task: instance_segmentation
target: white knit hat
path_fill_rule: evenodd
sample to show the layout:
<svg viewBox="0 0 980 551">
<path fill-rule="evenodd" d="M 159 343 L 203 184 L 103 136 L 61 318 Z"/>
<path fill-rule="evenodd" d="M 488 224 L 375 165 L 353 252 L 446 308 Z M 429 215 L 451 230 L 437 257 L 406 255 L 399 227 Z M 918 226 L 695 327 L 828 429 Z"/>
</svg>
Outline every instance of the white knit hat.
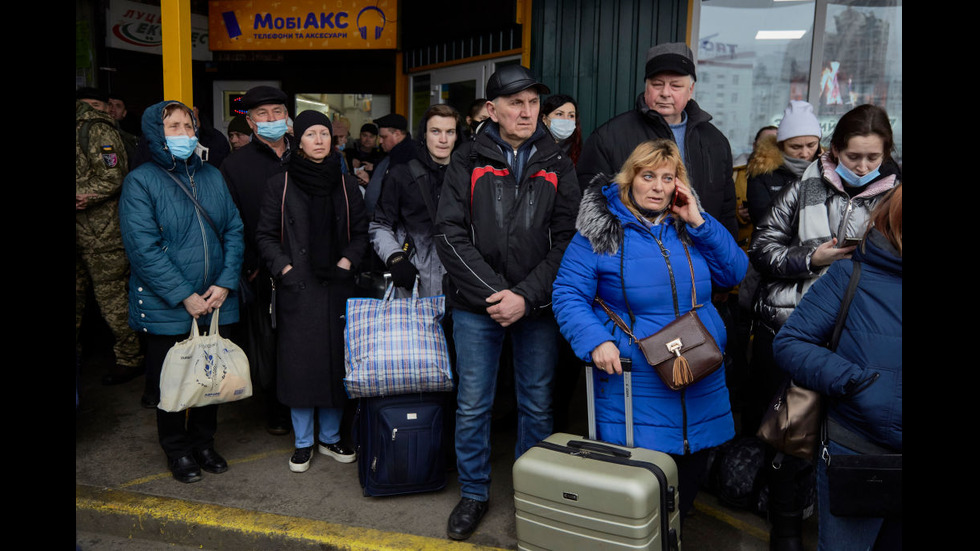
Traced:
<svg viewBox="0 0 980 551">
<path fill-rule="evenodd" d="M 801 136 L 811 136 L 822 137 L 820 124 L 813 111 L 812 105 L 805 101 L 791 100 L 784 111 L 784 115 L 778 127 L 777 134 L 777 142 L 781 142 L 788 139 Z"/>
</svg>

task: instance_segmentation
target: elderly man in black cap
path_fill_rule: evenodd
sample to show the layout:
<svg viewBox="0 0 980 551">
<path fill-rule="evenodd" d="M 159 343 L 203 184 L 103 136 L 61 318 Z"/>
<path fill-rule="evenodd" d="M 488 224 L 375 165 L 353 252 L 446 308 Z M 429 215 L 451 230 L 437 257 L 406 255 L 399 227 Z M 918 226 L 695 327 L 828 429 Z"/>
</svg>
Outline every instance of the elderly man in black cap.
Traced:
<svg viewBox="0 0 980 551">
<path fill-rule="evenodd" d="M 260 260 L 255 240 L 260 209 L 270 177 L 285 172 L 288 166 L 294 139 L 286 133 L 288 112 L 286 94 L 276 87 L 258 86 L 249 90 L 243 97 L 243 104 L 247 112 L 245 120 L 254 136 L 250 142 L 234 151 L 223 161 L 220 170 L 243 219 L 245 234 L 245 254 L 243 264 L 243 275 L 248 288 L 239 293 L 241 304 L 241 335 L 254 373 L 258 376 L 259 387 L 265 391 L 267 408 L 267 430 L 273 435 L 288 435 L 291 426 L 288 409 L 279 402 L 276 396 L 276 340 L 269 313 L 272 290 L 268 272 Z"/>
<path fill-rule="evenodd" d="M 646 54 L 644 91 L 637 97 L 635 108 L 616 116 L 595 130 L 586 142 L 576 166 L 580 184 L 584 190 L 596 175 L 603 174 L 607 184 L 621 168 L 623 163 L 637 145 L 647 140 L 666 138 L 675 141 L 684 159 L 692 188 L 697 194 L 704 210 L 723 224 L 733 235 L 737 236 L 736 203 L 731 149 L 728 139 L 711 122 L 711 115 L 701 109 L 692 98 L 696 79 L 696 71 L 692 51 L 685 43 L 668 43 L 651 47 Z"/>
<path fill-rule="evenodd" d="M 456 449 L 461 498 L 448 519 L 447 536 L 462 541 L 474 532 L 488 507 L 490 483 L 490 428 L 495 386 L 505 336 L 510 335 L 518 413 L 518 438 L 514 456 L 519 456 L 553 431 L 552 394 L 560 334 L 550 307 L 552 286 L 565 248 L 575 232 L 574 223 L 581 196 L 573 165 L 544 127 L 538 125 L 541 93 L 551 92 L 521 65 L 507 65 L 490 76 L 486 88 L 489 119 L 474 140 L 464 143 L 453 155 L 445 177 L 436 217 L 437 252 L 448 273 L 443 290 L 453 317 L 458 376 Z"/>
</svg>

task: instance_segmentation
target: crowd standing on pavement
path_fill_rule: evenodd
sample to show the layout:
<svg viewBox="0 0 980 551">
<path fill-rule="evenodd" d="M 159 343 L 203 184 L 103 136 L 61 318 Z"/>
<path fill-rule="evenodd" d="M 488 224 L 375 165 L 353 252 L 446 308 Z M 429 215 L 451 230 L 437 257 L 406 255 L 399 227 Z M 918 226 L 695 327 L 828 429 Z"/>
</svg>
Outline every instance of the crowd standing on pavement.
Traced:
<svg viewBox="0 0 980 551">
<path fill-rule="evenodd" d="M 156 409 L 165 352 L 220 309 L 220 331 L 245 349 L 270 434 L 295 436 L 289 470 L 305 472 L 315 449 L 344 464 L 357 459 L 348 421 L 354 403 L 344 392 L 344 311 L 347 298 L 377 294 L 377 279 L 388 274 L 398 296 L 409 296 L 417 281 L 420 296 L 446 295 L 444 326 L 456 380 L 447 423 L 461 498 L 447 518 L 447 537 L 463 541 L 475 533 L 490 505 L 490 446 L 495 394 L 513 389 L 518 417 L 515 459 L 562 424 L 581 364 L 592 362 L 596 372 L 598 437 L 612 443 L 624 444 L 620 357 L 647 365 L 637 345 L 616 328 L 593 299 L 600 297 L 642 336 L 653 333 L 682 312 L 695 308 L 720 348 L 748 371 L 733 381 L 723 368 L 678 393 L 648 370 L 634 369 L 636 445 L 670 453 L 680 469 L 681 518 L 689 513 L 708 472 L 710 452 L 739 433 L 754 434 L 761 411 L 785 374 L 837 400 L 832 418 L 901 454 L 901 349 L 901 169 L 892 158 L 892 131 L 883 108 L 863 104 L 842 116 L 824 152 L 819 124 L 809 103 L 791 100 L 773 137 L 760 134 L 751 157 L 736 169 L 728 140 L 693 98 L 698 71 L 689 46 L 671 42 L 646 49 L 643 87 L 633 108 L 601 124 L 584 142 L 575 98 L 552 91 L 522 65 L 502 65 L 486 82 L 486 94 L 462 113 L 445 104 L 427 108 L 413 138 L 404 115 L 393 112 L 363 125 L 355 138 L 348 122 L 310 109 L 290 118 L 288 93 L 271 86 L 255 86 L 242 98 L 246 113 L 231 121 L 226 139 L 192 107 L 168 99 L 145 109 L 137 133 L 121 128 L 132 117 L 123 99 L 88 87 L 76 91 L 76 358 L 86 297 L 92 294 L 115 339 L 114 360 L 102 383 L 120 384 L 146 374 L 142 406 Z M 830 302 L 853 257 L 881 269 L 882 292 L 897 288 L 897 309 L 871 309 L 867 316 L 886 316 L 899 353 L 873 359 L 888 384 L 874 387 L 874 399 L 893 400 L 886 421 L 865 406 L 868 366 L 841 364 L 851 383 L 829 378 L 801 357 L 825 328 L 819 301 Z M 174 479 L 187 483 L 229 468 L 215 448 L 217 405 L 175 413 L 156 410 L 159 441 Z M 800 549 L 800 477 L 817 475 L 818 493 L 826 494 L 826 469 L 810 461 L 785 459 L 783 473 L 771 473 L 771 549 Z M 879 533 L 894 536 L 894 520 L 855 524 L 834 517 L 820 504 L 821 547 L 830 534 L 851 534 L 872 546 Z M 867 362 L 857 345 L 840 350 L 841 362 Z M 746 399 L 740 429 L 732 412 L 735 394 Z M 831 453 L 856 453 L 832 440 Z M 179 187 L 193 188 L 197 206 Z"/>
</svg>

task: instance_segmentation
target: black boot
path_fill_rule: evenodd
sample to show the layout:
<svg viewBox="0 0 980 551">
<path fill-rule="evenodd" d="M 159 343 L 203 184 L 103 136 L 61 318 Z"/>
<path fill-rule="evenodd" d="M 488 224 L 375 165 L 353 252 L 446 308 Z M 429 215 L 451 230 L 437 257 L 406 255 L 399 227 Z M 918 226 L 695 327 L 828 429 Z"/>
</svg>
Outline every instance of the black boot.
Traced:
<svg viewBox="0 0 980 551">
<path fill-rule="evenodd" d="M 770 535 L 770 551 L 803 551 L 802 536 L 802 511 L 794 513 L 783 513 L 770 511 L 769 517 L 771 522 Z"/>
</svg>

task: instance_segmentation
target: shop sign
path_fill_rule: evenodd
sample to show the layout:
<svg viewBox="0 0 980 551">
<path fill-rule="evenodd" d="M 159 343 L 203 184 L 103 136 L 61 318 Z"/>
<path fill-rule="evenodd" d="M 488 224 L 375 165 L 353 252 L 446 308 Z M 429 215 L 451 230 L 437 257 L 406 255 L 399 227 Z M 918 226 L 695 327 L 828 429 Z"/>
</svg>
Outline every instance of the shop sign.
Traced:
<svg viewBox="0 0 980 551">
<path fill-rule="evenodd" d="M 290 2 L 271 0 L 210 0 L 209 5 L 210 48 L 214 51 L 223 50 L 310 50 L 333 49 L 395 49 L 397 45 L 397 2 L 393 0 L 338 0 L 327 2 L 320 0 L 297 0 Z"/>
<path fill-rule="evenodd" d="M 161 11 L 159 6 L 123 0 L 112 0 L 107 11 L 107 27 L 106 46 L 154 54 L 162 55 L 162 40 Z M 208 44 L 208 16 L 191 14 L 192 60 L 207 61 L 213 59 Z"/>
</svg>

